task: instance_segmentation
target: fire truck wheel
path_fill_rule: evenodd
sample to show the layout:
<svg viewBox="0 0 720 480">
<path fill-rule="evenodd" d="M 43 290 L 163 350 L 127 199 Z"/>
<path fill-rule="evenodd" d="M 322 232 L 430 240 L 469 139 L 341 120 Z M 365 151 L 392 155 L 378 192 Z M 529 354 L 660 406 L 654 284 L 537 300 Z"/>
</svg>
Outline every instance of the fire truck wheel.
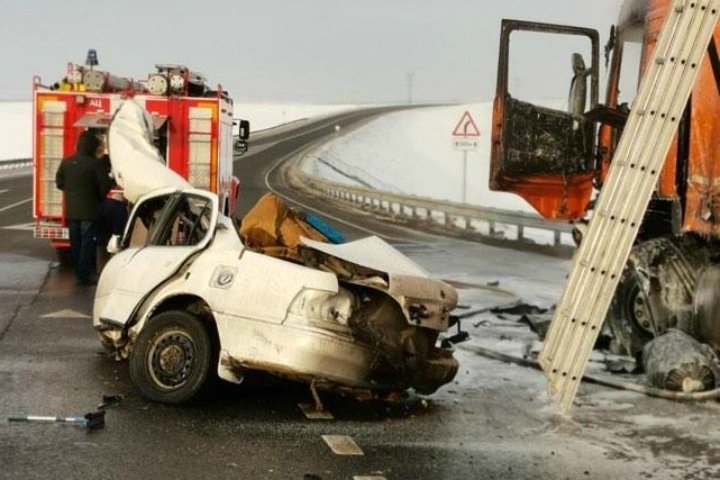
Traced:
<svg viewBox="0 0 720 480">
<path fill-rule="evenodd" d="M 181 404 L 197 398 L 211 382 L 214 363 L 213 345 L 208 332 L 200 319 L 187 312 L 175 310 L 161 313 L 149 320 L 140 333 L 130 357 L 129 368 L 131 381 L 144 397 L 157 402 L 171 404 Z"/>
</svg>

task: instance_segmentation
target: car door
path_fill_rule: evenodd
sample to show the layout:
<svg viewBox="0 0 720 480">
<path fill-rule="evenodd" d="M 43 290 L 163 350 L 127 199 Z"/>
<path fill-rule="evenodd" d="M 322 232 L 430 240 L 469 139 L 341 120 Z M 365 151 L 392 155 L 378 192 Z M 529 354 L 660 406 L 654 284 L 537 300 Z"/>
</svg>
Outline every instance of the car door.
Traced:
<svg viewBox="0 0 720 480">
<path fill-rule="evenodd" d="M 512 192 L 521 196 L 545 217 L 570 219 L 582 216 L 592 193 L 592 180 L 596 167 L 594 143 L 595 139 L 595 123 L 584 116 L 588 97 L 591 109 L 598 105 L 599 37 L 597 31 L 590 29 L 506 19 L 502 21 L 499 61 L 493 113 L 490 184 L 492 190 Z M 529 32 L 532 36 L 534 55 L 550 54 L 541 48 L 549 34 L 573 38 L 569 45 L 580 37 L 587 37 L 592 60 L 590 68 L 586 68 L 583 56 L 578 53 L 570 54 L 571 66 L 566 72 L 544 72 L 542 67 L 519 79 L 516 74 L 512 78 L 531 86 L 542 87 L 538 74 L 550 75 L 550 81 L 560 82 L 563 93 L 569 91 L 565 109 L 556 106 L 552 107 L 514 97 L 509 87 L 509 72 L 518 65 L 510 65 L 510 40 L 513 32 Z M 529 63 L 537 61 L 527 55 L 518 57 Z"/>
<path fill-rule="evenodd" d="M 111 271 L 103 272 L 103 277 L 113 276 L 100 282 L 103 289 L 109 289 L 108 298 L 100 315 L 104 321 L 124 325 L 146 297 L 161 284 L 179 272 L 189 257 L 206 247 L 212 239 L 218 219 L 218 205 L 217 196 L 209 192 L 194 190 L 158 193 L 143 197 L 133 210 L 121 243 L 122 250 L 108 265 Z"/>
</svg>

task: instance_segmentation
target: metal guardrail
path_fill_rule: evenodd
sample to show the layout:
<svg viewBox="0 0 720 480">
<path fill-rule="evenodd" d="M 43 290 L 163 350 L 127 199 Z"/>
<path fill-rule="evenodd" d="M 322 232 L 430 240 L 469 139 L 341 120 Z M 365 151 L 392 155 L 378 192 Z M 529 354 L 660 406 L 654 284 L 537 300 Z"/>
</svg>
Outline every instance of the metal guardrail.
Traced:
<svg viewBox="0 0 720 480">
<path fill-rule="evenodd" d="M 24 158 L 26 159 L 20 159 L 0 160 L 0 171 L 20 168 L 31 167 L 33 164 L 32 159 Z"/>
<path fill-rule="evenodd" d="M 372 189 L 352 186 L 330 181 L 309 175 L 297 165 L 293 165 L 291 175 L 305 186 L 327 197 L 396 216 L 403 216 L 415 221 L 424 221 L 456 229 L 464 229 L 471 233 L 495 239 L 513 240 L 523 242 L 532 242 L 526 235 L 525 228 L 552 231 L 554 247 L 568 246 L 561 242 L 561 234 L 572 234 L 572 226 L 565 222 L 550 221 L 536 215 L 517 211 L 509 211 L 495 208 L 475 206 L 411 195 L 385 192 Z M 504 232 L 498 231 L 498 225 L 508 225 L 516 227 L 516 238 L 508 238 Z"/>
</svg>

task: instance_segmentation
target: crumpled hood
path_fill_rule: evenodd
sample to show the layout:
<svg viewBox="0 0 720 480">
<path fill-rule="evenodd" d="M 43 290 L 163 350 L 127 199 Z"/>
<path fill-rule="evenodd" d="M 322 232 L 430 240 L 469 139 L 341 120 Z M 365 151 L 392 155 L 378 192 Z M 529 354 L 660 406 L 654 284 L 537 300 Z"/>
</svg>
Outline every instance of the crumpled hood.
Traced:
<svg viewBox="0 0 720 480">
<path fill-rule="evenodd" d="M 377 236 L 372 236 L 348 243 L 335 245 L 309 240 L 303 237 L 300 242 L 304 247 L 320 253 L 309 262 L 320 269 L 334 271 L 341 279 L 353 284 L 362 285 L 387 292 L 401 307 L 408 321 L 412 324 L 444 332 L 449 327 L 449 312 L 456 307 L 458 299 L 457 291 L 447 283 L 431 278 L 423 268 Z"/>
<path fill-rule="evenodd" d="M 124 189 L 123 195 L 130 203 L 135 203 L 139 197 L 149 192 L 160 188 L 171 187 L 178 189 L 192 188 L 191 184 L 175 172 L 165 166 L 165 161 L 152 143 L 153 133 L 153 124 L 151 116 L 135 100 L 129 99 L 124 101 L 116 112 L 110 125 L 108 135 L 108 145 L 113 174 L 118 185 Z"/>
<path fill-rule="evenodd" d="M 371 236 L 359 240 L 342 244 L 332 244 L 315 241 L 305 238 L 301 238 L 302 245 L 353 264 L 390 275 L 399 275 L 429 278 L 428 272 L 382 239 L 376 236 Z"/>
</svg>

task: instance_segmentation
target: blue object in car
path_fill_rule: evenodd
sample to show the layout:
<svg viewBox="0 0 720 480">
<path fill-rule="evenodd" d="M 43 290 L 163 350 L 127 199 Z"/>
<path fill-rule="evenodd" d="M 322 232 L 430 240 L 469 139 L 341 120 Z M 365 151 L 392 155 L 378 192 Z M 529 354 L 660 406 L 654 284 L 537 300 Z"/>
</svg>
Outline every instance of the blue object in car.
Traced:
<svg viewBox="0 0 720 480">
<path fill-rule="evenodd" d="M 304 220 L 314 228 L 324 235 L 331 243 L 336 244 L 345 243 L 345 237 L 338 231 L 326 223 L 323 219 L 316 215 L 304 212 Z"/>
</svg>

